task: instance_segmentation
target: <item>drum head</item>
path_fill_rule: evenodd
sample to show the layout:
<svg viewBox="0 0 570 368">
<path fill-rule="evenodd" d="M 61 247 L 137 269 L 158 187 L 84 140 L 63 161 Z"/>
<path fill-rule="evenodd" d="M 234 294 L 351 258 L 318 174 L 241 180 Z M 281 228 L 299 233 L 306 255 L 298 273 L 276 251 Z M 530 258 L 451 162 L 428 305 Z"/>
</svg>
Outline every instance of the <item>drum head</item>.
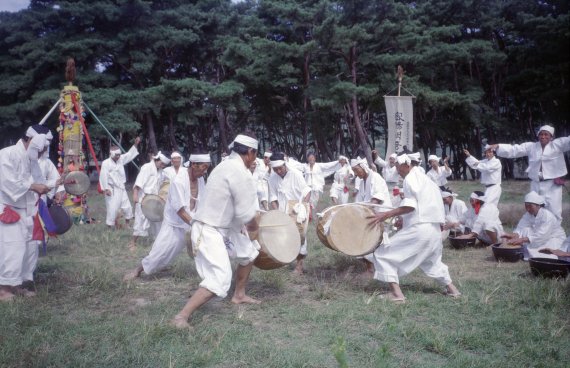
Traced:
<svg viewBox="0 0 570 368">
<path fill-rule="evenodd" d="M 168 196 L 169 186 L 170 188 L 170 183 L 169 181 L 165 181 L 160 187 L 158 195 L 161 198 L 166 201 Z"/>
<path fill-rule="evenodd" d="M 74 195 L 81 195 L 85 194 L 89 190 L 90 184 L 90 180 L 88 176 L 84 172 L 78 171 L 73 171 L 66 175 L 64 179 L 64 187 L 67 193 Z"/>
<path fill-rule="evenodd" d="M 372 253 L 378 247 L 382 240 L 383 232 L 383 225 L 372 228 L 368 226 L 369 221 L 366 217 L 374 215 L 374 211 L 370 208 L 363 206 L 353 205 L 340 208 L 334 215 L 331 221 L 330 229 L 328 239 L 332 244 L 333 248 L 347 255 L 354 256 L 361 256 Z"/>
<path fill-rule="evenodd" d="M 149 221 L 154 222 L 159 222 L 163 220 L 163 217 L 165 205 L 165 201 L 157 195 L 147 194 L 143 199 L 141 203 L 141 208 L 144 215 Z"/>
<path fill-rule="evenodd" d="M 296 259 L 300 249 L 300 235 L 296 225 L 288 215 L 278 210 L 273 210 L 262 214 L 259 223 L 259 230 L 258 241 L 261 246 L 263 251 L 274 260 L 284 265 L 289 263 Z"/>
<path fill-rule="evenodd" d="M 72 220 L 70 215 L 68 211 L 64 207 L 57 205 L 52 205 L 48 210 L 51 217 L 56 227 L 56 234 L 60 235 L 65 233 L 71 228 L 72 224 Z"/>
</svg>

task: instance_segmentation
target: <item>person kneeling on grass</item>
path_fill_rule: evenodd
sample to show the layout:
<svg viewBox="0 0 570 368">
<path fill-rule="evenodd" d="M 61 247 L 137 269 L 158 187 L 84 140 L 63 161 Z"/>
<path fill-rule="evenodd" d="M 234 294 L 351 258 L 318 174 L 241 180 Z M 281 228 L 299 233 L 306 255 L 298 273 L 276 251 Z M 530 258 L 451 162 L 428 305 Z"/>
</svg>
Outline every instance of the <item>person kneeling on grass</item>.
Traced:
<svg viewBox="0 0 570 368">
<path fill-rule="evenodd" d="M 445 220 L 444 210 L 439 187 L 417 168 L 412 166 L 410 158 L 404 154 L 398 156 L 396 165 L 400 176 L 404 178 L 403 186 L 405 195 L 399 207 L 391 211 L 378 213 L 371 217 L 370 225 L 377 225 L 389 218 L 396 216 L 401 216 L 403 221 L 403 228 L 393 236 L 388 244 L 381 245 L 374 253 L 375 279 L 389 283 L 390 287 L 390 292 L 382 297 L 395 302 L 404 302 L 405 298 L 399 286 L 399 277 L 406 275 L 418 267 L 428 276 L 435 279 L 446 287 L 446 295 L 457 297 L 461 295 L 459 291 L 453 284 L 447 267 L 441 260 L 443 247 L 440 226 Z"/>
<path fill-rule="evenodd" d="M 558 258 L 554 253 L 543 255 L 545 253 L 539 251 L 547 246 L 551 249 L 561 249 L 566 238 L 566 234 L 560 224 L 560 222 L 552 212 L 545 208 L 545 201 L 544 197 L 533 191 L 532 191 L 525 196 L 525 208 L 526 212 L 519 221 L 515 230 L 513 233 L 506 233 L 501 237 L 508 239 L 508 243 L 514 245 L 522 245 L 524 250 L 524 259 L 539 257 L 550 258 Z"/>
<path fill-rule="evenodd" d="M 174 318 L 171 323 L 177 328 L 189 328 L 188 319 L 197 309 L 216 296 L 222 298 L 226 296 L 231 284 L 232 272 L 230 257 L 240 260 L 237 270 L 237 277 L 235 291 L 232 302 L 236 304 L 245 303 L 261 303 L 245 294 L 245 287 L 255 260 L 259 253 L 245 230 L 255 233 L 258 229 L 255 219 L 257 211 L 257 194 L 255 182 L 248 169 L 256 158 L 258 142 L 255 138 L 247 135 L 237 135 L 231 146 L 233 152 L 213 170 L 206 185 L 205 196 L 194 217 L 191 233 L 192 246 L 195 256 L 196 269 L 202 280 L 198 289 L 191 297 L 185 306 Z"/>
<path fill-rule="evenodd" d="M 470 199 L 471 208 L 466 212 L 459 222 L 472 231 L 456 238 L 461 239 L 467 239 L 476 238 L 486 245 L 498 243 L 500 237 L 504 231 L 499 216 L 499 212 L 498 207 L 491 203 L 487 203 L 483 192 L 479 191 L 476 191 L 471 194 Z"/>
</svg>

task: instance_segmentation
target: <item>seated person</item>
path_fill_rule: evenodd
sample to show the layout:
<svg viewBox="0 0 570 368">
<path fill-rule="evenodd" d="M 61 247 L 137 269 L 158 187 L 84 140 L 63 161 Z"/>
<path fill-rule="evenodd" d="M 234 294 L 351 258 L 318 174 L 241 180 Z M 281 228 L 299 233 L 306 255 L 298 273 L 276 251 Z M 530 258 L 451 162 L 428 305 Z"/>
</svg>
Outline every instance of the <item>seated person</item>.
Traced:
<svg viewBox="0 0 570 368">
<path fill-rule="evenodd" d="M 464 232 L 464 225 L 460 224 L 460 220 L 467 211 L 468 210 L 465 202 L 459 199 L 456 199 L 457 195 L 456 193 L 452 193 L 448 191 L 442 191 L 441 193 L 445 211 L 445 223 L 443 226 L 443 230 L 454 230 Z"/>
<path fill-rule="evenodd" d="M 508 239 L 508 243 L 512 245 L 522 245 L 524 250 L 524 259 L 539 257 L 550 258 L 557 258 L 556 254 L 545 254 L 538 251 L 547 246 L 552 249 L 561 249 L 562 245 L 566 239 L 566 235 L 558 220 L 554 214 L 545 208 L 545 201 L 544 197 L 533 191 L 532 191 L 525 196 L 525 208 L 526 212 L 522 217 L 513 233 L 506 233 L 501 237 Z"/>
<path fill-rule="evenodd" d="M 465 225 L 465 232 L 467 233 L 456 238 L 462 239 L 477 238 L 483 243 L 487 245 L 498 243 L 500 237 L 504 231 L 499 216 L 499 210 L 493 203 L 485 203 L 484 193 L 480 191 L 474 191 L 470 197 L 470 203 L 472 208 L 465 212 L 460 221 L 461 224 Z M 467 232 L 469 228 L 471 232 Z"/>
</svg>

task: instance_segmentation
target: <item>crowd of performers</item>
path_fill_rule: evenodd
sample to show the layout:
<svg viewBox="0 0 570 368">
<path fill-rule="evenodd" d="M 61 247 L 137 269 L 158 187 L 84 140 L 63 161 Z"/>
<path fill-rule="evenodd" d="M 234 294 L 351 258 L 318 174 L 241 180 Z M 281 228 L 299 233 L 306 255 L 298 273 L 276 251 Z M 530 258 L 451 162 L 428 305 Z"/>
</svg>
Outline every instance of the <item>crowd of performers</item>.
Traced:
<svg viewBox="0 0 570 368">
<path fill-rule="evenodd" d="M 558 179 L 567 174 L 563 153 L 570 150 L 570 137 L 554 138 L 554 128 L 543 125 L 538 134 L 538 141 L 518 145 L 498 144 L 485 146 L 484 159 L 478 160 L 465 150 L 467 164 L 481 173 L 481 190 L 471 193 L 469 209 L 446 185 L 451 172 L 447 162 L 434 155 L 428 157 L 429 169 L 426 173 L 421 164 L 419 153 L 392 153 L 384 160 L 373 150 L 374 165 L 369 165 L 365 158 L 340 156 L 336 162 L 318 163 L 313 153 L 307 154 L 307 163 L 301 163 L 281 152 L 263 152 L 263 159 L 258 158 L 258 141 L 252 133 L 237 134 L 230 147 L 231 153 L 206 176 L 212 162 L 208 152 L 193 152 L 185 164 L 179 151 L 168 155 L 158 151 L 141 169 L 135 181 L 133 191 L 134 212 L 128 196 L 124 166 L 138 155 L 139 137 L 125 154 L 113 145 L 110 149 L 110 157 L 103 162 L 99 179 L 100 187 L 105 196 L 106 214 L 105 224 L 111 229 L 116 227 L 121 216 L 128 222 L 134 218 L 130 249 L 135 249 L 138 237 L 154 236 L 151 250 L 138 266 L 123 277 L 127 282 L 146 274 L 152 274 L 169 265 L 186 246 L 189 233 L 197 272 L 202 280 L 198 289 L 172 321 L 175 326 L 185 328 L 193 312 L 213 297 L 226 297 L 233 277 L 230 258 L 237 259 L 236 286 L 232 303 L 260 303 L 246 294 L 246 283 L 260 248 L 254 238 L 258 230 L 257 213 L 270 210 L 293 211 L 299 224 L 318 213 L 319 198 L 324 194 L 325 177 L 333 175 L 330 197 L 333 204 L 345 204 L 351 200 L 379 205 L 380 210 L 366 220 L 371 227 L 391 221 L 399 230 L 388 237 L 386 231 L 380 247 L 362 258 L 374 278 L 389 285 L 389 292 L 381 297 L 396 302 L 403 302 L 405 297 L 399 286 L 399 279 L 418 268 L 445 287 L 445 294 L 454 297 L 462 295 L 453 283 L 447 266 L 442 262 L 443 234 L 448 231 L 460 232 L 463 238 L 477 238 L 486 244 L 505 242 L 524 246 L 525 259 L 537 256 L 556 257 L 568 256 L 570 243 L 562 227 L 562 186 Z M 32 280 L 38 257 L 38 206 L 40 196 L 56 196 L 61 190 L 61 179 L 53 164 L 44 156 L 52 138 L 48 128 L 34 124 L 16 144 L 0 150 L 0 301 L 12 300 L 16 295 L 33 296 L 35 291 L 25 284 Z M 529 161 L 528 174 L 532 187 L 524 199 L 526 212 L 512 233 L 504 233 L 499 216 L 498 204 L 501 196 L 501 162 L 495 155 L 511 158 L 527 156 Z M 145 218 L 141 205 L 145 196 L 162 195 L 166 201 L 161 223 Z M 303 273 L 303 262 L 308 252 L 306 240 L 302 235 L 294 272 Z"/>
</svg>

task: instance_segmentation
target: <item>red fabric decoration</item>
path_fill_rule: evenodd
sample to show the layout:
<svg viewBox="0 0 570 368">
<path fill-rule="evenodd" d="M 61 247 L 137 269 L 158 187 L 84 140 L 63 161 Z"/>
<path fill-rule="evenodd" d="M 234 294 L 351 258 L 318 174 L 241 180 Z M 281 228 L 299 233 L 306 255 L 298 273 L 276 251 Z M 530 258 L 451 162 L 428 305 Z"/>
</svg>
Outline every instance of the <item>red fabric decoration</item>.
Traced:
<svg viewBox="0 0 570 368">
<path fill-rule="evenodd" d="M 481 206 L 481 202 L 478 202 L 474 204 L 474 208 L 475 214 L 477 214 L 478 216 Z"/>
<path fill-rule="evenodd" d="M 346 186 L 344 186 L 343 191 L 344 193 L 348 193 L 349 192 L 349 188 Z"/>
<path fill-rule="evenodd" d="M 5 205 L 4 209 L 2 214 L 0 214 L 0 222 L 4 223 L 5 224 L 12 224 L 18 222 L 20 219 L 20 215 L 9 206 Z"/>
<path fill-rule="evenodd" d="M 32 234 L 32 240 L 44 241 L 45 237 L 44 230 L 41 223 L 39 215 L 39 213 L 37 213 L 34 217 L 33 227 Z"/>
</svg>

